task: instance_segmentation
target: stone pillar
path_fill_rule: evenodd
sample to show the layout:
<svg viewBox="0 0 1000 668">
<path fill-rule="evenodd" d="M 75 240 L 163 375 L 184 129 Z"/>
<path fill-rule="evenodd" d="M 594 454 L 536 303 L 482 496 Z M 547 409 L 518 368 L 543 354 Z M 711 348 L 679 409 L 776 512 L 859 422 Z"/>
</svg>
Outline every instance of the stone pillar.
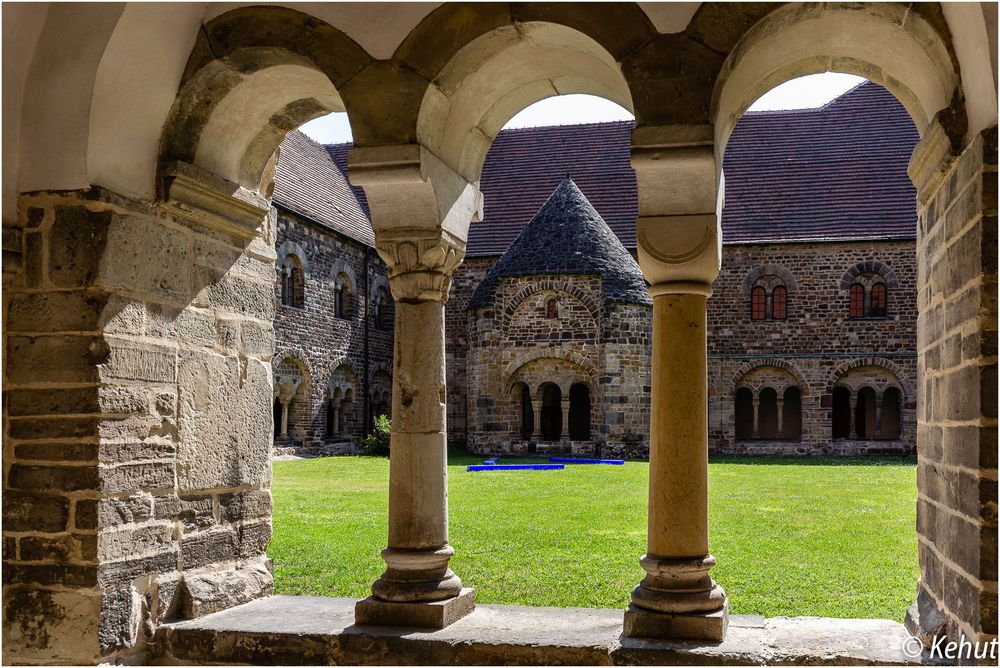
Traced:
<svg viewBox="0 0 1000 668">
<path fill-rule="evenodd" d="M 640 563 L 647 574 L 634 590 L 624 618 L 624 636 L 721 640 L 727 627 L 727 596 L 708 574 L 716 559 L 708 552 L 708 414 L 706 306 L 721 260 L 720 232 L 716 215 L 715 165 L 711 145 L 711 128 L 644 128 L 633 133 L 633 162 L 639 185 L 640 216 L 637 225 L 639 263 L 650 285 L 653 307 L 649 509 L 647 550 Z M 642 139 L 657 141 L 655 146 L 637 147 Z"/>
<path fill-rule="evenodd" d="M 288 419 L 290 403 L 290 399 L 278 399 L 281 406 L 281 412 L 280 435 L 281 438 L 288 438 Z"/>
<path fill-rule="evenodd" d="M 882 406 L 882 396 L 877 396 L 875 400 L 875 414 L 874 437 L 877 441 L 882 438 L 881 428 Z"/>
<path fill-rule="evenodd" d="M 759 438 L 759 395 L 755 392 L 752 397 L 753 417 L 753 425 L 751 438 L 755 439 Z"/>
<path fill-rule="evenodd" d="M 569 420 L 570 406 L 570 400 L 568 396 L 561 399 L 562 420 L 562 425 L 560 435 L 560 440 L 570 440 Z"/>
<path fill-rule="evenodd" d="M 849 396 L 849 421 L 848 438 L 857 438 L 856 429 L 856 407 L 858 395 L 852 391 Z"/>
<path fill-rule="evenodd" d="M 339 436 L 341 429 L 341 414 L 340 414 L 342 403 L 340 400 L 335 400 L 331 399 L 328 410 L 332 411 L 332 423 L 333 433 L 328 436 Z"/>
<path fill-rule="evenodd" d="M 541 420 L 542 401 L 538 399 L 535 399 L 531 401 L 533 412 L 533 421 L 534 421 L 532 437 L 542 441 Z"/>
<path fill-rule="evenodd" d="M 784 436 L 783 427 L 783 397 L 778 396 L 776 400 L 777 410 L 777 436 L 780 440 Z"/>
</svg>

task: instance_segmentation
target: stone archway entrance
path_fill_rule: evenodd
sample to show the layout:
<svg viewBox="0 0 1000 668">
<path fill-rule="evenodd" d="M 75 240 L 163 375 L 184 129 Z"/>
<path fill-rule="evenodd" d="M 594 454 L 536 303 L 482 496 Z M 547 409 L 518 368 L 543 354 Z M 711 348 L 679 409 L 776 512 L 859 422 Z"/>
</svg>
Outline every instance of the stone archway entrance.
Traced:
<svg viewBox="0 0 1000 668">
<path fill-rule="evenodd" d="M 541 408 L 541 433 L 543 441 L 560 441 L 563 429 L 562 400 L 562 394 L 559 386 L 553 383 L 546 383 L 540 388 L 542 397 Z"/>
</svg>

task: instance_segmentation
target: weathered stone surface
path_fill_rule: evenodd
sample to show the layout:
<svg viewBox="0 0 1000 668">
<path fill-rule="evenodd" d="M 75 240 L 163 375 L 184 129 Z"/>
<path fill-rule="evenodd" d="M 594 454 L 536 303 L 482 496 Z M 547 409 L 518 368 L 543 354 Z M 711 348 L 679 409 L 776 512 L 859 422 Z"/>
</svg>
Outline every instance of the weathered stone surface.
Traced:
<svg viewBox="0 0 1000 668">
<path fill-rule="evenodd" d="M 355 622 L 360 626 L 402 627 L 439 629 L 449 626 L 473 611 L 475 607 L 475 593 L 473 589 L 463 588 L 458 596 L 440 601 L 409 603 L 386 601 L 373 597 L 369 597 L 358 602 L 355 608 Z"/>
<path fill-rule="evenodd" d="M 109 351 L 106 343 L 97 337 L 83 336 L 44 336 L 36 337 L 8 336 L 7 341 L 7 381 L 14 384 L 25 384 L 51 382 L 60 383 L 76 382 L 84 383 L 97 381 L 97 365 L 106 361 Z"/>
<path fill-rule="evenodd" d="M 882 620 L 850 620 L 815 618 L 788 618 L 732 617 L 727 638 L 721 643 L 640 640 L 621 637 L 623 612 L 615 610 L 478 605 L 472 613 L 443 629 L 419 631 L 413 629 L 354 625 L 354 599 L 273 596 L 196 620 L 167 625 L 158 632 L 167 657 L 184 662 L 300 663 L 463 665 L 853 665 L 918 665 L 901 648 L 909 636 L 899 623 Z"/>
<path fill-rule="evenodd" d="M 139 463 L 101 466 L 100 488 L 103 492 L 110 493 L 129 492 L 147 489 L 157 489 L 172 488 L 175 483 L 174 462 L 143 462 Z"/>
<path fill-rule="evenodd" d="M 77 462 L 96 461 L 98 446 L 93 443 L 43 443 L 39 444 L 32 443 L 28 444 L 19 444 L 14 446 L 15 457 L 20 460 L 72 461 Z"/>
<path fill-rule="evenodd" d="M 125 215 L 116 216 L 107 233 L 107 247 L 100 271 L 100 280 L 104 286 L 131 290 L 183 302 L 188 299 L 190 290 L 188 262 L 189 235 L 181 229 L 165 224 L 160 220 L 144 216 Z"/>
<path fill-rule="evenodd" d="M 178 395 L 179 406 L 178 427 L 178 486 L 183 491 L 263 483 L 270 478 L 269 458 L 272 435 L 270 413 L 259 408 L 272 404 L 271 387 L 268 367 L 256 360 L 185 351 L 179 352 Z"/>
<path fill-rule="evenodd" d="M 102 652 L 111 651 L 133 647 L 139 635 L 142 615 L 142 598 L 136 590 L 132 587 L 104 594 L 100 614 L 100 621 L 99 640 Z"/>
<path fill-rule="evenodd" d="M 16 439 L 47 439 L 76 438 L 96 435 L 98 420 L 94 417 L 73 417 L 52 416 L 41 418 L 27 418 L 11 419 L 10 424 L 10 437 Z"/>
<path fill-rule="evenodd" d="M 49 233 L 49 257 L 48 276 L 50 281 L 59 287 L 73 287 L 92 285 L 98 275 L 99 264 L 107 242 L 109 228 L 112 222 L 113 214 L 109 211 L 91 211 L 81 206 L 55 207 L 55 220 Z"/>
<path fill-rule="evenodd" d="M 101 562 L 111 562 L 134 558 L 139 556 L 170 551 L 174 541 L 172 525 L 166 522 L 144 524 L 137 527 L 131 527 L 114 530 L 104 530 L 99 535 L 99 545 L 98 556 Z"/>
<path fill-rule="evenodd" d="M 210 526 L 215 523 L 214 512 L 214 502 L 212 496 L 201 496 L 179 497 L 175 495 L 166 495 L 154 497 L 154 510 L 156 519 L 179 519 L 187 530 L 192 530 Z"/>
<path fill-rule="evenodd" d="M 14 464 L 11 468 L 8 477 L 8 486 L 14 489 L 19 489 L 45 491 L 66 491 L 92 490 L 97 488 L 98 474 L 96 468 L 89 466 L 47 466 Z"/>
<path fill-rule="evenodd" d="M 98 328 L 101 315 L 108 301 L 108 293 L 92 291 L 73 291 L 71 292 L 31 293 L 16 294 L 11 298 L 9 316 L 9 327 L 11 331 L 35 332 L 92 331 Z"/>
<path fill-rule="evenodd" d="M 270 596 L 273 590 L 273 576 L 264 566 L 252 566 L 234 571 L 225 571 L 184 577 L 183 583 L 184 593 L 182 612 L 182 618 L 193 619 L 249 602 L 266 596 Z"/>
<path fill-rule="evenodd" d="M 238 552 L 238 543 L 236 534 L 233 528 L 228 527 L 215 530 L 204 531 L 184 535 L 181 542 L 181 552 L 185 569 L 209 564 L 215 562 L 230 560 L 236 557 Z"/>
<path fill-rule="evenodd" d="M 152 497 L 148 494 L 141 493 L 137 495 L 125 498 L 106 498 L 96 502 L 97 506 L 96 511 L 87 510 L 88 524 L 91 517 L 95 518 L 99 527 L 108 527 L 135 522 L 144 522 L 152 517 Z M 80 507 L 78 503 L 77 517 L 79 524 L 80 516 Z"/>
<path fill-rule="evenodd" d="M 219 499 L 221 519 L 228 522 L 237 522 L 250 519 L 270 517 L 272 508 L 272 498 L 270 490 L 250 490 L 250 491 L 221 495 Z"/>
<path fill-rule="evenodd" d="M 36 660 L 72 664 L 90 664 L 96 662 L 98 656 L 97 633 L 101 603 L 100 596 L 81 592 L 33 590 L 11 588 L 4 591 L 3 649 L 6 663 L 8 657 L 16 657 L 21 660 Z"/>
<path fill-rule="evenodd" d="M 163 346 L 109 337 L 110 351 L 107 361 L 101 368 L 101 379 L 105 382 L 113 382 L 119 380 L 173 383 L 176 379 L 176 364 L 177 352 L 175 346 Z"/>
</svg>

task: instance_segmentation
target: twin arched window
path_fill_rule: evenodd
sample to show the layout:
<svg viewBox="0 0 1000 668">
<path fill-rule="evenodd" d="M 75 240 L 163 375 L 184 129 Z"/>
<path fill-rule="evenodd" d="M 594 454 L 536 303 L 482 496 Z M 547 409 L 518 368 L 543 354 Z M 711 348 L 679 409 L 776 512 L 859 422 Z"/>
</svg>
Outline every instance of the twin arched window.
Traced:
<svg viewBox="0 0 1000 668">
<path fill-rule="evenodd" d="M 353 298 L 351 288 L 350 280 L 345 273 L 338 274 L 334 288 L 334 305 L 335 317 L 343 319 L 350 319 L 353 312 Z"/>
<path fill-rule="evenodd" d="M 281 265 L 279 279 L 280 283 L 281 303 L 285 306 L 290 306 L 298 308 L 304 308 L 304 275 L 301 262 L 295 255 L 290 254 L 285 256 Z"/>
<path fill-rule="evenodd" d="M 785 320 L 787 316 L 787 288 L 779 277 L 772 275 L 767 275 L 756 280 L 751 290 L 751 319 L 755 321 L 768 320 Z"/>
<path fill-rule="evenodd" d="M 886 284 L 880 275 L 872 273 L 868 273 L 857 276 L 849 288 L 849 317 L 854 318 L 878 318 L 887 316 L 888 290 Z"/>
</svg>

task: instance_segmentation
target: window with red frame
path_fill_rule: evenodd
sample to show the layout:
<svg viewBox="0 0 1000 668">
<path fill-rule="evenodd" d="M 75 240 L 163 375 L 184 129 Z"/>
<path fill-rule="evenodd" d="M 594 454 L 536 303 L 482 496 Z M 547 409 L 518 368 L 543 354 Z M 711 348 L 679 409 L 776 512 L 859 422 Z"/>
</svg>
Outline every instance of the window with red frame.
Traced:
<svg viewBox="0 0 1000 668">
<path fill-rule="evenodd" d="M 850 317 L 855 318 L 865 317 L 864 304 L 865 291 L 863 285 L 856 283 L 851 286 L 850 291 Z"/>
<path fill-rule="evenodd" d="M 887 289 L 885 284 L 877 283 L 871 287 L 871 300 L 870 315 L 873 317 L 885 317 L 887 314 Z"/>
<path fill-rule="evenodd" d="M 772 318 L 776 320 L 785 320 L 787 316 L 787 291 L 785 287 L 781 286 L 776 286 L 772 292 Z"/>
<path fill-rule="evenodd" d="M 766 316 L 766 292 L 764 288 L 760 286 L 752 288 L 751 297 L 752 320 L 764 320 Z"/>
</svg>

